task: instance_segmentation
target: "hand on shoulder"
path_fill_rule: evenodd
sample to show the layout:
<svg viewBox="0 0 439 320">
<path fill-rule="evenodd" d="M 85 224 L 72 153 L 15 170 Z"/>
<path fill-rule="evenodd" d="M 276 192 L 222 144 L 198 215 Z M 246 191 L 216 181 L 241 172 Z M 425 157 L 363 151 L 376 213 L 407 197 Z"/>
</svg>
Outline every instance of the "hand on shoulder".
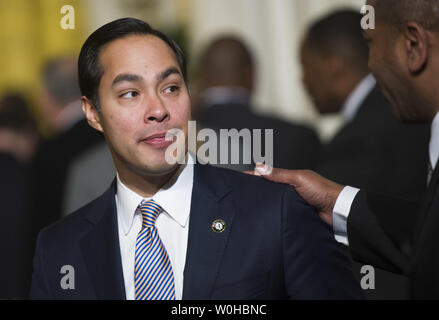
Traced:
<svg viewBox="0 0 439 320">
<path fill-rule="evenodd" d="M 321 176 L 314 172 L 309 170 L 290 170 L 274 168 L 270 168 L 262 164 L 257 164 L 254 172 L 245 172 L 248 174 L 257 175 L 274 182 L 288 184 L 294 187 L 301 197 L 311 205 L 317 209 L 321 218 L 332 227 L 332 212 L 337 199 L 344 186 L 338 184 Z"/>
</svg>

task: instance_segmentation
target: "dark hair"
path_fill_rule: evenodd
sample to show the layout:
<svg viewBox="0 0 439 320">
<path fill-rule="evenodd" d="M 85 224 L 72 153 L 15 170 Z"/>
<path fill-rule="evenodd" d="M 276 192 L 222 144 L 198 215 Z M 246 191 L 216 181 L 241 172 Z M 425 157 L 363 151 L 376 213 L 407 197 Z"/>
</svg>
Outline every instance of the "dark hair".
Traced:
<svg viewBox="0 0 439 320">
<path fill-rule="evenodd" d="M 18 93 L 9 93 L 1 98 L 0 103 L 0 128 L 6 128 L 17 131 L 26 130 L 26 129 L 37 130 L 37 125 L 30 111 L 30 109 L 26 100 L 23 96 Z"/>
<path fill-rule="evenodd" d="M 362 33 L 361 24 L 362 15 L 358 12 L 348 9 L 343 10 L 338 10 L 320 19 L 313 23 L 308 32 L 306 40 L 306 44 L 312 49 L 322 54 L 331 54 L 342 58 L 353 67 L 362 72 L 367 72 L 368 60 L 368 48 L 367 43 L 363 37 Z"/>
<path fill-rule="evenodd" d="M 155 36 L 162 40 L 171 48 L 175 55 L 183 76 L 185 82 L 187 87 L 187 73 L 185 56 L 183 52 L 180 48 L 173 40 L 163 33 L 154 29 L 147 23 L 141 20 L 133 18 L 123 18 L 111 22 L 99 28 L 88 37 L 81 49 L 78 62 L 79 85 L 82 95 L 90 99 L 96 108 L 99 109 L 99 99 L 98 88 L 103 72 L 102 67 L 99 63 L 99 53 L 101 48 L 112 41 L 126 37 L 130 35 L 150 35 Z"/>
</svg>

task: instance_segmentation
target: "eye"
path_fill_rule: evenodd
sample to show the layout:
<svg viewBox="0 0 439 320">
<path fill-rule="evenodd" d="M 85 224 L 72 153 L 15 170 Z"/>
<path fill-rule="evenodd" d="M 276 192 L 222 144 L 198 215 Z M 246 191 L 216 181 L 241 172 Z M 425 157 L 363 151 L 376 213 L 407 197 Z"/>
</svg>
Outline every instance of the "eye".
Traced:
<svg viewBox="0 0 439 320">
<path fill-rule="evenodd" d="M 136 97 L 137 95 L 138 97 L 138 93 L 135 91 L 131 91 L 124 93 L 121 95 L 120 94 L 120 98 L 126 98 L 131 99 Z"/>
<path fill-rule="evenodd" d="M 170 86 L 164 89 L 164 93 L 169 94 L 175 93 L 175 92 L 179 91 L 180 87 L 178 86 L 173 85 L 175 86 Z"/>
</svg>

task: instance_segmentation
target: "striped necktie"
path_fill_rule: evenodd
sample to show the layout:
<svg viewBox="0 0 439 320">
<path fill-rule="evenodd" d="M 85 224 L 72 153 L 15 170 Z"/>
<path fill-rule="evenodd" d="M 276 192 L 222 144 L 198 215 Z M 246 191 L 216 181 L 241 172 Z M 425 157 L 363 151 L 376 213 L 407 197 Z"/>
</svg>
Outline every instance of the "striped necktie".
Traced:
<svg viewBox="0 0 439 320">
<path fill-rule="evenodd" d="M 153 200 L 148 201 L 142 201 L 138 207 L 142 215 L 142 228 L 137 237 L 135 253 L 135 294 L 136 300 L 175 300 L 175 295 L 174 278 L 171 263 L 165 248 L 159 236 L 155 223 L 158 216 L 164 210 Z"/>
</svg>

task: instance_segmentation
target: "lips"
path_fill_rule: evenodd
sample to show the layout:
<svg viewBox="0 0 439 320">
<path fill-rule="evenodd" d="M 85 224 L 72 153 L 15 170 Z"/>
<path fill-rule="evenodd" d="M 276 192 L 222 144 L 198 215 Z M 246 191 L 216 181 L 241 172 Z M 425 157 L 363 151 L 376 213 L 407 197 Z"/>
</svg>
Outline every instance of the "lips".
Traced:
<svg viewBox="0 0 439 320">
<path fill-rule="evenodd" d="M 141 140 L 140 142 L 151 146 L 159 148 L 166 147 L 172 144 L 173 142 L 173 140 L 165 140 L 166 134 L 164 131 L 163 133 L 159 133 L 151 135 Z"/>
</svg>

